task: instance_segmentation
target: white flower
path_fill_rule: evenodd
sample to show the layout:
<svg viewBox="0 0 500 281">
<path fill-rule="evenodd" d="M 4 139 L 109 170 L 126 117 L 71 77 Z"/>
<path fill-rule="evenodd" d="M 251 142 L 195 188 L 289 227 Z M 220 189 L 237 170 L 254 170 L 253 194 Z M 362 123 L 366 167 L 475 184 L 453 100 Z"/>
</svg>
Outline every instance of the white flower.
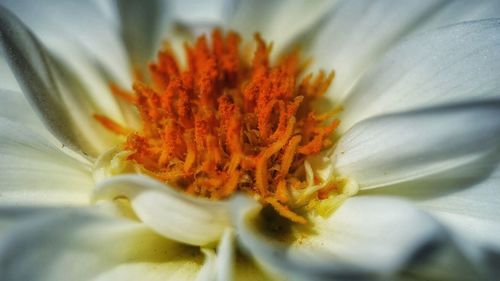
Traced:
<svg viewBox="0 0 500 281">
<path fill-rule="evenodd" d="M 197 2 L 121 1 L 28 1 L 13 0 L 0 3 L 9 9 L 0 8 L 0 40 L 4 55 L 0 64 L 0 280 L 232 280 L 265 280 L 273 278 L 288 280 L 357 280 L 361 279 L 494 280 L 500 273 L 500 166 L 500 18 L 499 1 L 349 1 L 240 1 L 220 3 Z M 131 84 L 130 68 L 144 64 L 164 37 L 172 40 L 174 45 L 183 41 L 181 30 L 203 30 L 214 25 L 233 28 L 245 36 L 256 31 L 275 43 L 275 51 L 281 52 L 299 41 L 305 53 L 314 57 L 314 67 L 334 68 L 337 74 L 328 98 L 343 105 L 341 136 L 325 167 L 312 162 L 313 171 L 321 176 L 334 171 L 361 189 L 327 218 L 311 216 L 312 223 L 304 227 L 291 226 L 293 241 L 264 232 L 256 221 L 262 220 L 261 205 L 241 194 L 220 202 L 187 197 L 144 175 L 132 174 L 101 178 L 112 168 L 106 152 L 120 141 L 91 118 L 94 112 L 104 112 L 121 123 L 134 122 L 126 108 L 109 93 L 107 82 L 114 81 L 125 87 Z M 4 62 L 8 61 L 17 82 Z"/>
</svg>

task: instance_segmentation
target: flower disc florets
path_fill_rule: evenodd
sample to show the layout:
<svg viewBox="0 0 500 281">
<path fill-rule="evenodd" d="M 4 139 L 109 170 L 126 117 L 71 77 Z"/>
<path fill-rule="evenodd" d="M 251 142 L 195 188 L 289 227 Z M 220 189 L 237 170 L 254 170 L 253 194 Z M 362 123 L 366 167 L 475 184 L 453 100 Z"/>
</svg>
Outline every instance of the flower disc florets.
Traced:
<svg viewBox="0 0 500 281">
<path fill-rule="evenodd" d="M 291 190 L 305 189 L 306 185 L 304 163 L 307 157 L 317 154 L 323 149 L 331 145 L 330 136 L 340 122 L 336 119 L 325 124 L 331 114 L 319 115 L 312 110 L 312 102 L 324 94 L 334 77 L 333 72 L 327 75 L 320 71 L 317 76 L 307 75 L 298 81 L 304 66 L 297 51 L 291 52 L 272 64 L 270 59 L 271 45 L 266 45 L 259 35 L 255 35 L 256 48 L 251 59 L 247 59 L 240 50 L 240 38 L 235 32 L 228 32 L 225 36 L 220 30 L 214 30 L 210 41 L 204 36 L 199 37 L 194 46 L 184 45 L 188 64 L 182 68 L 168 45 L 158 53 L 157 61 L 149 65 L 152 83 L 137 81 L 133 87 L 135 94 L 128 94 L 114 87 L 115 94 L 135 105 L 142 121 L 142 128 L 137 132 L 124 128 L 104 116 L 96 115 L 97 119 L 110 130 L 128 136 L 123 149 L 130 152 L 127 159 L 137 164 L 148 174 L 178 189 L 193 195 L 217 199 L 228 197 L 236 191 L 248 193 L 262 202 L 273 206 L 279 214 L 295 222 L 305 223 L 305 219 L 294 212 L 289 207 Z M 323 199 L 335 188 L 335 184 L 329 184 L 317 192 L 317 199 Z"/>
</svg>

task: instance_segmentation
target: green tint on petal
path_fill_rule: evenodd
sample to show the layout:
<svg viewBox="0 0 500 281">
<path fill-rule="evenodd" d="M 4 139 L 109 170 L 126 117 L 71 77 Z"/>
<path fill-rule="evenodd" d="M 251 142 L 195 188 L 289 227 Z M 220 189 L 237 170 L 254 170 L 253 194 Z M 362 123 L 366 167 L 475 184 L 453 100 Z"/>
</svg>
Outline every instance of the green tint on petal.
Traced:
<svg viewBox="0 0 500 281">
<path fill-rule="evenodd" d="M 192 245 L 210 245 L 218 241 L 229 223 L 228 210 L 228 203 L 223 201 L 213 201 L 206 199 L 193 197 L 176 190 L 158 181 L 143 175 L 123 175 L 111 177 L 110 179 L 99 182 L 93 196 L 95 201 L 106 200 L 113 200 L 117 198 L 127 198 L 139 219 L 158 233 L 173 240 Z"/>
<path fill-rule="evenodd" d="M 0 241 L 0 279 L 12 281 L 67 281 L 85 281 L 94 280 L 105 281 L 118 280 L 127 281 L 146 280 L 150 281 L 179 280 L 194 280 L 199 269 L 202 257 L 197 248 L 182 245 L 155 234 L 142 224 L 104 216 L 88 210 L 64 209 L 51 209 L 44 215 L 44 210 L 38 210 L 36 214 L 17 221 L 15 225 L 2 234 Z M 0 209 L 0 217 L 8 215 Z"/>
<path fill-rule="evenodd" d="M 94 186 L 89 163 L 83 162 L 69 156 L 49 142 L 20 124 L 0 117 L 0 205 L 7 205 L 82 205 L 90 203 L 90 195 Z"/>
</svg>

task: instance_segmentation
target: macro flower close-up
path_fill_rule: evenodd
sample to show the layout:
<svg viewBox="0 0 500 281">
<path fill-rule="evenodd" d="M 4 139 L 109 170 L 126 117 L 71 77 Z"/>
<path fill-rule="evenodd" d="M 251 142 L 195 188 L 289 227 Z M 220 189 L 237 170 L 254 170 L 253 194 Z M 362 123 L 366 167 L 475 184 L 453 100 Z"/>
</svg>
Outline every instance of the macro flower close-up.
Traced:
<svg viewBox="0 0 500 281">
<path fill-rule="evenodd" d="M 170 0 L 110 0 L 68 1 L 0 0 L 0 281 L 196 280 L 200 281 L 257 280 L 497 280 L 500 273 L 500 2 L 496 0 L 372 0 Z"/>
</svg>

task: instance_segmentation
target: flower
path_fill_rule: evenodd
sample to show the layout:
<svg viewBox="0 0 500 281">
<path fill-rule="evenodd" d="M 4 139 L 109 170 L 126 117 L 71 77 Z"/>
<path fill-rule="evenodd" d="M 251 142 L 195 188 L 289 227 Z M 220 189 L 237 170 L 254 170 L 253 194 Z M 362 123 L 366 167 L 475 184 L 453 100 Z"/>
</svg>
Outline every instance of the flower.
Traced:
<svg viewBox="0 0 500 281">
<path fill-rule="evenodd" d="M 404 2 L 398 1 L 244 1 L 230 3 L 213 15 L 204 12 L 215 7 L 205 3 L 200 10 L 189 6 L 188 12 L 174 13 L 181 3 L 169 2 L 174 12 L 163 12 L 165 3 L 152 1 L 82 2 L 32 3 L 20 0 L 2 3 L 11 11 L 0 8 L 0 43 L 21 90 L 40 118 L 35 116 L 3 65 L 2 88 L 0 107 L 0 280 L 162 280 L 217 279 L 254 280 L 276 278 L 296 280 L 373 279 L 495 279 L 500 253 L 498 200 L 500 132 L 500 64 L 498 2 L 434 1 Z M 320 201 L 308 215 L 309 223 L 304 226 L 287 223 L 251 198 L 238 194 L 223 202 L 187 196 L 141 174 L 116 175 L 127 156 L 111 149 L 122 141 L 92 118 L 93 113 L 102 113 L 122 124 L 134 124 L 130 108 L 110 94 L 106 82 L 113 81 L 124 88 L 131 84 L 127 70 L 145 65 L 157 45 L 157 38 L 166 33 L 175 50 L 190 32 L 199 32 L 213 25 L 233 28 L 245 37 L 257 31 L 275 43 L 274 50 L 280 54 L 299 41 L 304 53 L 316 59 L 311 67 L 333 68 L 337 73 L 327 98 L 343 107 L 338 140 L 332 152 L 311 160 L 305 169 L 323 179 L 334 174 L 346 179 L 342 200 Z M 339 208 L 325 217 L 314 215 L 333 206 Z"/>
</svg>

